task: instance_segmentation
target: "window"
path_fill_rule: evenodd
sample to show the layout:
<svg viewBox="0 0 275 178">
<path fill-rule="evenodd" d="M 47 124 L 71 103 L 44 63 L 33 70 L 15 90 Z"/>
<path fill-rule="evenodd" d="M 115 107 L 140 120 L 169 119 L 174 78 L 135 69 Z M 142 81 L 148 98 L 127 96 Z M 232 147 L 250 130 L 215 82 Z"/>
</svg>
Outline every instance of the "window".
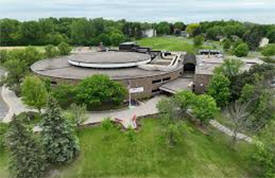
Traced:
<svg viewBox="0 0 275 178">
<path fill-rule="evenodd" d="M 163 78 L 163 82 L 169 81 L 171 78 L 172 77 L 165 77 L 167 78 Z"/>
<path fill-rule="evenodd" d="M 51 81 L 52 86 L 53 85 L 57 85 L 57 82 L 55 81 Z"/>
<path fill-rule="evenodd" d="M 151 93 L 155 93 L 160 92 L 160 89 L 155 89 L 151 91 L 153 92 Z"/>
<path fill-rule="evenodd" d="M 154 80 L 153 79 L 152 84 L 161 83 L 161 79 L 157 79 L 159 80 Z"/>
</svg>

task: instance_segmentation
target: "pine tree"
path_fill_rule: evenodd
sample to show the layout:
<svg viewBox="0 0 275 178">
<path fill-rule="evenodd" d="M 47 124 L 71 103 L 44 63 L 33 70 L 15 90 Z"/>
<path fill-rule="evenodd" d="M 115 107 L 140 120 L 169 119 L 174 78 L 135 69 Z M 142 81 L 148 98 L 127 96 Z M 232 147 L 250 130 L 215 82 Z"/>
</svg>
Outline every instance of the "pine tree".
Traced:
<svg viewBox="0 0 275 178">
<path fill-rule="evenodd" d="M 20 118 L 14 116 L 13 120 L 10 124 L 10 127 L 6 135 L 7 140 L 7 144 L 10 154 L 10 166 L 11 172 L 13 172 L 15 177 L 22 178 L 36 178 L 41 177 L 45 170 L 47 165 L 43 148 L 33 134 L 32 130 L 26 126 Z"/>
<path fill-rule="evenodd" d="M 57 104 L 56 100 L 50 97 L 48 104 L 47 109 L 43 117 L 42 124 L 41 123 L 42 131 L 41 133 L 42 137 L 42 141 L 44 146 L 47 153 L 47 159 L 49 163 L 56 164 L 63 164 L 72 161 L 74 157 L 78 154 L 79 150 L 79 143 L 78 139 L 75 134 L 72 124 L 61 115 L 61 108 Z"/>
</svg>

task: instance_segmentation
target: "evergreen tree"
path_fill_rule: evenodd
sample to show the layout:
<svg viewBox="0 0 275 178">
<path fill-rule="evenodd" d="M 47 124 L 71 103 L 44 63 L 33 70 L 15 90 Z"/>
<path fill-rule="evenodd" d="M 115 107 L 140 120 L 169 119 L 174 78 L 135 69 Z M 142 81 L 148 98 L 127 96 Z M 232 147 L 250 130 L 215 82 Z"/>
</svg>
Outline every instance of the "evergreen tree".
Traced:
<svg viewBox="0 0 275 178">
<path fill-rule="evenodd" d="M 36 178 L 40 177 L 44 172 L 46 168 L 46 161 L 44 152 L 42 148 L 37 139 L 33 135 L 32 131 L 28 127 L 24 125 L 22 119 L 14 116 L 9 129 L 6 136 L 7 140 L 7 145 L 10 152 L 11 160 L 10 170 L 13 172 L 15 177 L 22 178 Z"/>
<path fill-rule="evenodd" d="M 42 141 L 44 146 L 47 153 L 47 159 L 49 163 L 56 164 L 63 164 L 72 161 L 73 159 L 78 153 L 80 149 L 79 147 L 79 143 L 78 139 L 75 134 L 71 123 L 67 120 L 61 115 L 61 108 L 57 104 L 56 100 L 50 97 L 48 104 L 47 109 L 44 116 L 43 115 L 43 120 L 41 125 L 42 129 L 41 136 L 42 134 Z"/>
</svg>

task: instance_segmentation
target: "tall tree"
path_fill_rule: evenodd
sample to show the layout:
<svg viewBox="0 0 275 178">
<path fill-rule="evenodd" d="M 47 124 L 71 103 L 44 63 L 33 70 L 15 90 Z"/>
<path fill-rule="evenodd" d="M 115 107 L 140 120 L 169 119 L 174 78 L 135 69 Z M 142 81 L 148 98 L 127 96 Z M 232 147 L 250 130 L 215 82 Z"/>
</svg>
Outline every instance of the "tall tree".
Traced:
<svg viewBox="0 0 275 178">
<path fill-rule="evenodd" d="M 156 28 L 157 34 L 162 35 L 167 35 L 171 33 L 170 30 L 170 26 L 168 22 L 161 22 L 159 24 L 158 23 Z"/>
<path fill-rule="evenodd" d="M 0 19 L 0 44 L 4 46 L 13 45 L 19 45 L 20 43 L 21 36 L 19 32 L 20 27 L 21 25 L 19 21 L 11 19 Z"/>
<path fill-rule="evenodd" d="M 235 144 L 237 140 L 237 134 L 244 129 L 248 127 L 250 121 L 248 119 L 251 114 L 248 110 L 249 105 L 251 101 L 250 99 L 250 101 L 245 103 L 241 103 L 237 101 L 234 102 L 227 107 L 227 110 L 229 115 L 229 119 L 233 122 L 234 126 L 233 131 L 233 141 L 232 139 L 233 144 Z"/>
<path fill-rule="evenodd" d="M 91 42 L 94 35 L 95 30 L 91 22 L 86 19 L 77 19 L 79 20 L 74 20 L 71 25 L 71 38 L 73 43 L 79 45 L 89 45 Z"/>
<path fill-rule="evenodd" d="M 171 99 L 164 99 L 160 101 L 157 105 L 157 107 L 160 113 L 160 121 L 162 126 L 162 131 L 164 135 L 166 138 L 168 145 L 172 147 L 176 145 L 183 138 L 182 135 L 184 133 L 190 131 L 190 128 L 184 123 L 182 119 L 183 119 L 185 111 L 180 109 L 178 101 L 173 98 L 169 98 Z"/>
<path fill-rule="evenodd" d="M 214 75 L 210 81 L 210 82 L 207 89 L 207 93 L 215 99 L 217 104 L 219 107 L 223 107 L 227 105 L 229 101 L 231 93 L 230 92 L 230 81 L 227 77 L 222 74 L 217 73 L 219 74 L 214 74 Z"/>
<path fill-rule="evenodd" d="M 258 141 L 256 145 L 257 147 L 257 151 L 253 154 L 253 158 L 257 160 L 260 164 L 263 169 L 262 173 L 264 177 L 271 178 L 275 177 L 275 121 L 273 121 L 268 125 L 264 128 L 264 130 L 258 135 L 259 143 Z"/>
<path fill-rule="evenodd" d="M 194 32 L 198 31 L 196 30 L 200 28 L 200 24 L 189 24 L 186 28 L 186 32 L 191 36 L 195 36 L 196 33 Z"/>
<path fill-rule="evenodd" d="M 230 79 L 235 76 L 239 75 L 241 72 L 241 67 L 243 66 L 243 62 L 237 59 L 233 59 L 229 58 L 230 59 L 225 59 L 222 65 L 216 68 L 215 68 L 214 72 L 217 73 L 221 73 Z"/>
<path fill-rule="evenodd" d="M 8 70 L 8 74 L 7 75 L 3 77 L 2 84 L 5 84 L 12 90 L 17 94 L 20 94 L 20 84 L 25 75 L 28 73 L 28 70 L 26 62 L 16 58 L 11 58 L 13 59 L 7 60 L 4 64 L 5 68 Z"/>
<path fill-rule="evenodd" d="M 23 22 L 21 26 L 21 32 L 20 30 L 22 37 L 22 42 L 23 44 L 34 45 L 38 45 L 43 44 L 42 39 L 43 41 L 43 34 L 42 29 L 38 22 L 34 21 L 26 21 L 28 22 Z"/>
<path fill-rule="evenodd" d="M 210 97 L 212 96 L 207 95 L 203 94 L 205 95 L 201 95 L 197 96 L 195 101 L 194 106 L 192 109 L 192 114 L 194 114 L 195 118 L 199 119 L 201 123 L 202 126 L 202 124 L 206 124 L 212 119 L 213 119 L 218 110 L 219 110 L 214 99 L 214 98 Z"/>
<path fill-rule="evenodd" d="M 47 165 L 46 162 L 44 150 L 35 137 L 32 131 L 29 127 L 25 126 L 21 118 L 18 118 L 14 116 L 10 124 L 10 127 L 6 135 L 7 139 L 7 145 L 10 152 L 11 165 L 10 166 L 11 172 L 14 173 L 15 177 L 22 178 L 38 178 L 42 176 L 45 171 Z"/>
<path fill-rule="evenodd" d="M 43 117 L 41 125 L 42 130 L 41 134 L 42 142 L 45 148 L 47 155 L 47 162 L 54 164 L 62 164 L 70 162 L 74 159 L 79 152 L 80 148 L 79 147 L 79 142 L 71 123 L 62 116 L 60 107 L 58 106 L 56 100 L 50 97 L 48 104 L 47 109 Z"/>
<path fill-rule="evenodd" d="M 39 113 L 41 113 L 41 109 L 46 106 L 47 101 L 48 97 L 48 93 L 45 85 L 44 82 L 37 77 L 35 76 L 27 76 L 24 80 L 22 85 L 21 88 L 22 94 L 22 98 L 23 102 L 29 106 L 33 107 L 37 109 L 38 109 Z"/>
</svg>

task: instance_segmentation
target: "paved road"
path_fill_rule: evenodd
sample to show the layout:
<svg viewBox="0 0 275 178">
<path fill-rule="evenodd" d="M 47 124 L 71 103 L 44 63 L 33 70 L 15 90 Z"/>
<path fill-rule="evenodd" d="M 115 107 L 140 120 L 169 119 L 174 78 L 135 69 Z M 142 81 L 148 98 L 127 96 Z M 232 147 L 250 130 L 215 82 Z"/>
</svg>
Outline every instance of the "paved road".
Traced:
<svg viewBox="0 0 275 178">
<path fill-rule="evenodd" d="M 3 118 L 4 119 L 5 116 L 8 112 L 8 107 L 4 101 L 3 100 L 0 94 L 0 122 Z M 4 70 L 0 68 L 0 79 L 1 77 L 2 76 L 3 76 L 5 72 Z M 0 87 L 0 92 L 2 92 L 2 87 Z"/>
</svg>

